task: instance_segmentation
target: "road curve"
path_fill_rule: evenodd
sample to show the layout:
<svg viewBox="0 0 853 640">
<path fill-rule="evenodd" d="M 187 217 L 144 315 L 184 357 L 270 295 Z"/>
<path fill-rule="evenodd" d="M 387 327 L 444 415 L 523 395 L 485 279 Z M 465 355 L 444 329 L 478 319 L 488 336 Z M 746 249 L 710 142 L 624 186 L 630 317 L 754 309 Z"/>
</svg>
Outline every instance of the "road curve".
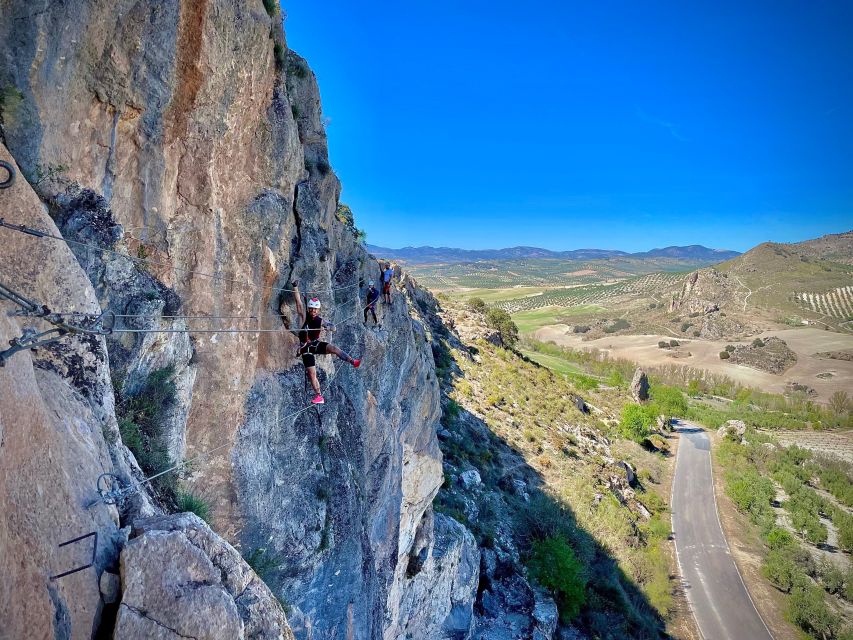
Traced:
<svg viewBox="0 0 853 640">
<path fill-rule="evenodd" d="M 712 475 L 709 437 L 701 428 L 679 420 L 675 427 L 681 434 L 673 483 L 672 504 L 672 523 L 679 565 L 686 594 L 704 640 L 772 640 L 772 636 L 759 615 L 745 587 L 725 539 L 718 516 Z"/>
</svg>

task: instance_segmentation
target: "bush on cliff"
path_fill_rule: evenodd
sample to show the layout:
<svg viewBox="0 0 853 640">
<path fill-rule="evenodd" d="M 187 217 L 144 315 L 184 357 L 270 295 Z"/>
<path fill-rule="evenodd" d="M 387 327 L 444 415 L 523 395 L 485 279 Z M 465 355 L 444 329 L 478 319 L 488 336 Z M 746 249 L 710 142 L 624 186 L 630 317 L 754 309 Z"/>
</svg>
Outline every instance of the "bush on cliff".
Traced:
<svg viewBox="0 0 853 640">
<path fill-rule="evenodd" d="M 577 558 L 573 549 L 560 537 L 552 537 L 533 543 L 533 552 L 528 564 L 531 576 L 538 583 L 553 592 L 558 606 L 561 620 L 566 624 L 576 617 L 585 601 L 586 579 L 581 562 Z"/>
</svg>

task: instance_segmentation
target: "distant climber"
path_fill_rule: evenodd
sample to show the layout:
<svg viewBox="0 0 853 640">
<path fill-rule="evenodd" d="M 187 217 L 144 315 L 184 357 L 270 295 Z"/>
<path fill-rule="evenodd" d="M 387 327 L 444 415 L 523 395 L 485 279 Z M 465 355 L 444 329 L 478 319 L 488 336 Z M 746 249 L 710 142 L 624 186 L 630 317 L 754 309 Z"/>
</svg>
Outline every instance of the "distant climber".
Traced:
<svg viewBox="0 0 853 640">
<path fill-rule="evenodd" d="M 327 329 L 334 332 L 334 325 L 323 321 L 319 314 L 321 306 L 319 299 L 311 298 L 308 302 L 307 314 L 299 292 L 298 284 L 294 281 L 292 285 L 300 326 L 298 337 L 301 345 L 297 353 L 301 357 L 316 396 L 312 400 L 312 404 L 323 404 L 324 400 L 321 391 L 316 371 L 315 355 L 333 354 L 357 368 L 360 366 L 360 360 L 353 358 L 331 343 L 320 340 L 322 329 Z"/>
<path fill-rule="evenodd" d="M 366 296 L 367 305 L 364 309 L 364 322 L 367 323 L 367 318 L 368 310 L 371 314 L 374 322 L 374 326 L 379 325 L 375 311 L 375 304 L 379 297 L 379 291 L 376 289 L 374 280 L 369 280 Z"/>
<path fill-rule="evenodd" d="M 383 288 L 384 302 L 388 304 L 392 304 L 391 295 L 391 282 L 393 275 L 393 271 L 390 262 L 386 262 L 384 268 L 381 273 L 381 277 Z"/>
</svg>

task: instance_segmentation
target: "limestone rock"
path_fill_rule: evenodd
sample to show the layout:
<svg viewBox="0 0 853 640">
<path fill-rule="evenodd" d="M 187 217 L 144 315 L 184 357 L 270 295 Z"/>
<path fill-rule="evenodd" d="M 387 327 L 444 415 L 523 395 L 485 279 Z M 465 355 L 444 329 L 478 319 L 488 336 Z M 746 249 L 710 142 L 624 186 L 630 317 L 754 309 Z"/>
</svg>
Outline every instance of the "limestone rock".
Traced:
<svg viewBox="0 0 853 640">
<path fill-rule="evenodd" d="M 460 475 L 460 480 L 464 488 L 468 490 L 475 488 L 481 484 L 481 478 L 479 472 L 475 469 L 471 469 L 464 472 Z"/>
<path fill-rule="evenodd" d="M 121 555 L 121 572 L 123 592 L 115 629 L 115 640 L 144 637 L 217 639 L 246 637 L 259 640 L 292 639 L 292 634 L 280 605 L 270 590 L 240 557 L 239 553 L 209 529 L 198 517 L 191 514 L 180 514 L 135 521 L 134 526 L 135 537 L 125 547 Z"/>
<path fill-rule="evenodd" d="M 126 475 L 127 467 L 121 462 L 105 346 L 102 337 L 71 337 L 35 351 L 25 350 L 14 353 L 0 370 L 0 557 L 5 559 L 0 589 L 0 636 L 12 638 L 88 638 L 99 624 L 101 603 L 98 574 L 117 563 L 119 538 L 117 509 L 94 500 L 97 477 L 104 472 Z M 0 230 L 0 280 L 7 286 L 57 310 L 86 312 L 97 311 L 96 296 L 66 244 Z M 26 181 L 20 175 L 13 186 L 0 192 L 1 214 L 9 223 L 23 224 L 55 234 L 59 232 Z M 40 332 L 50 327 L 41 321 L 8 315 L 15 309 L 10 303 L 0 302 L 0 351 L 7 349 L 10 339 L 21 337 L 24 326 L 35 326 Z M 91 558 L 93 538 L 58 549 L 58 543 L 94 531 L 99 534 L 94 567 L 51 582 L 48 577 L 80 566 L 82 558 Z M 0 158 L 15 164 L 5 147 L 0 143 Z"/>
<path fill-rule="evenodd" d="M 636 402 L 643 402 L 649 399 L 649 383 L 647 375 L 641 368 L 637 368 L 634 373 L 630 386 L 631 395 Z"/>
<path fill-rule="evenodd" d="M 101 575 L 99 582 L 100 593 L 104 602 L 108 604 L 112 604 L 118 602 L 121 598 L 121 580 L 119 575 L 105 570 Z"/>
<path fill-rule="evenodd" d="M 722 437 L 735 437 L 740 440 L 744 436 L 746 429 L 746 424 L 740 420 L 729 420 L 718 429 L 718 435 Z"/>
<path fill-rule="evenodd" d="M 423 563 L 407 572 L 408 582 L 404 597 L 400 605 L 399 619 L 406 621 L 399 634 L 390 637 L 417 637 L 453 640 L 469 638 L 474 622 L 473 607 L 479 581 L 480 553 L 472 534 L 462 525 L 444 514 L 435 514 L 434 544 L 425 550 Z"/>
<path fill-rule="evenodd" d="M 622 460 L 617 462 L 617 466 L 623 469 L 625 474 L 625 478 L 626 482 L 630 485 L 634 485 L 636 480 L 636 476 L 635 471 L 632 465 L 626 461 Z"/>
</svg>

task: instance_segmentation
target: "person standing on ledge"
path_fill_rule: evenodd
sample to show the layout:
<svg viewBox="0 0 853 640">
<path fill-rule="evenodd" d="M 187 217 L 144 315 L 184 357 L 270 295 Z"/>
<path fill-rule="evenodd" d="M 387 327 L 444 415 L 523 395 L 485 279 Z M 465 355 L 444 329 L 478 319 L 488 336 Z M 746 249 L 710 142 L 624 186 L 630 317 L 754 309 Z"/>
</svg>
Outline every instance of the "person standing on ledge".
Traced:
<svg viewBox="0 0 853 640">
<path fill-rule="evenodd" d="M 323 329 L 334 331 L 334 325 L 323 321 L 320 315 L 321 303 L 317 297 L 309 299 L 307 313 L 299 292 L 298 284 L 294 281 L 292 285 L 300 327 L 298 335 L 301 345 L 297 353 L 301 357 L 315 394 L 311 404 L 323 404 L 324 400 L 321 391 L 316 371 L 316 355 L 333 354 L 358 369 L 361 361 L 353 358 L 333 344 L 320 340 Z"/>
<path fill-rule="evenodd" d="M 392 304 L 391 295 L 391 282 L 393 275 L 393 271 L 390 262 L 385 262 L 385 269 L 381 271 L 381 276 L 383 288 L 384 300 L 388 305 Z"/>
</svg>

